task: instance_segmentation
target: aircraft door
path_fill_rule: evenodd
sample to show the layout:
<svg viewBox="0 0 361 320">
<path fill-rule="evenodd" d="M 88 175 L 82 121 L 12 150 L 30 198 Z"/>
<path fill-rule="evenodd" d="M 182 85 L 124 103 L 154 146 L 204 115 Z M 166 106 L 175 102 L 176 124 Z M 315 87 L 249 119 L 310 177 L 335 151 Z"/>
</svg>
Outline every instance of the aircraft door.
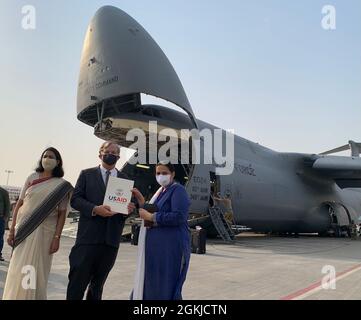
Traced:
<svg viewBox="0 0 361 320">
<path fill-rule="evenodd" d="M 212 198 L 221 192 L 221 183 L 220 176 L 215 174 L 214 170 L 209 172 L 210 176 L 210 195 L 209 202 L 210 206 L 212 206 L 214 205 L 213 200 Z"/>
<path fill-rule="evenodd" d="M 187 182 L 186 188 L 191 200 L 190 212 L 192 213 L 203 214 L 207 213 L 209 204 L 210 189 L 210 185 L 209 170 L 207 165 L 194 165 L 193 171 L 188 183 Z"/>
<path fill-rule="evenodd" d="M 336 203 L 332 205 L 333 209 L 333 212 L 331 212 L 331 216 L 336 223 L 340 226 L 347 226 L 350 224 L 351 220 L 347 208 L 340 204 Z"/>
</svg>

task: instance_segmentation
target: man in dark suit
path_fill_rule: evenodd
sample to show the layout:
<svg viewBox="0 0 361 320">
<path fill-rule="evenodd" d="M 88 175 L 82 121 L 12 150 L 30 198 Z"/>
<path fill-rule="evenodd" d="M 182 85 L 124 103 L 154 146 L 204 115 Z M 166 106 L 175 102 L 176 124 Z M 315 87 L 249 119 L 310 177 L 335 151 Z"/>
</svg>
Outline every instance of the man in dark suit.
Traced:
<svg viewBox="0 0 361 320">
<path fill-rule="evenodd" d="M 70 253 L 69 259 L 70 263 L 69 280 L 67 291 L 67 300 L 82 300 L 87 287 L 86 300 L 101 300 L 103 288 L 108 275 L 114 265 L 117 255 L 121 236 L 126 216 L 112 212 L 109 206 L 102 205 L 109 176 L 116 176 L 122 178 L 128 178 L 125 174 L 118 171 L 115 167 L 116 163 L 119 159 L 120 150 L 119 146 L 111 142 L 104 142 L 100 148 L 99 153 L 99 157 L 101 161 L 101 165 L 97 167 L 84 170 L 80 173 L 71 201 L 71 206 L 80 212 L 80 216 L 77 235 L 76 242 Z"/>
</svg>

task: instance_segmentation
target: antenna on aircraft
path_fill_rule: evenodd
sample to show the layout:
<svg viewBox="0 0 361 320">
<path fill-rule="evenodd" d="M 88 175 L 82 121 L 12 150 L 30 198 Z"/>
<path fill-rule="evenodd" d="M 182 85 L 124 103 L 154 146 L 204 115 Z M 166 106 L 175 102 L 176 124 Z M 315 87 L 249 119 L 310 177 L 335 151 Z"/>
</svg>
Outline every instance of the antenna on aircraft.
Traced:
<svg viewBox="0 0 361 320">
<path fill-rule="evenodd" d="M 361 143 L 353 142 L 355 141 L 350 140 L 348 144 L 331 150 L 321 153 L 319 154 L 322 155 L 327 155 L 336 153 L 348 150 L 351 150 L 351 156 L 354 157 L 360 157 L 361 149 Z"/>
</svg>

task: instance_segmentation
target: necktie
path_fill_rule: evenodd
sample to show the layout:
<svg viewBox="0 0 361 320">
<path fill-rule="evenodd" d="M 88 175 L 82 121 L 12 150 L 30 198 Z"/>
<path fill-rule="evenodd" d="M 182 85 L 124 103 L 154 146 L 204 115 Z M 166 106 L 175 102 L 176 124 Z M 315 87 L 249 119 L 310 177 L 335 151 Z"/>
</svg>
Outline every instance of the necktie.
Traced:
<svg viewBox="0 0 361 320">
<path fill-rule="evenodd" d="M 107 186 L 109 179 L 109 177 L 111 173 L 108 169 L 108 171 L 106 171 L 105 184 L 105 186 Z"/>
</svg>

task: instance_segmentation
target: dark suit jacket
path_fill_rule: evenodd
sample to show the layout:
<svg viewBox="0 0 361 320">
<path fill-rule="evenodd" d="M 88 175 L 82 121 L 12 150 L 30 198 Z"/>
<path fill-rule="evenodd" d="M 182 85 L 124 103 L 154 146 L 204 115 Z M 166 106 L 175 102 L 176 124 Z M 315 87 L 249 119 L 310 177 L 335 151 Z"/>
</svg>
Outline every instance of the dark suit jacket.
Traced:
<svg viewBox="0 0 361 320">
<path fill-rule="evenodd" d="M 76 184 L 71 201 L 71 207 L 81 212 L 80 213 L 77 236 L 76 245 L 83 245 L 104 244 L 118 248 L 126 217 L 125 215 L 118 214 L 111 217 L 92 216 L 92 212 L 95 206 L 102 205 L 103 203 L 106 189 L 99 166 L 94 168 L 86 169 L 81 172 Z M 129 179 L 127 175 L 118 171 L 118 177 L 126 179 Z"/>
<path fill-rule="evenodd" d="M 0 188 L 0 218 L 8 219 L 8 218 L 10 215 L 10 207 L 9 192 L 2 188 Z"/>
</svg>

